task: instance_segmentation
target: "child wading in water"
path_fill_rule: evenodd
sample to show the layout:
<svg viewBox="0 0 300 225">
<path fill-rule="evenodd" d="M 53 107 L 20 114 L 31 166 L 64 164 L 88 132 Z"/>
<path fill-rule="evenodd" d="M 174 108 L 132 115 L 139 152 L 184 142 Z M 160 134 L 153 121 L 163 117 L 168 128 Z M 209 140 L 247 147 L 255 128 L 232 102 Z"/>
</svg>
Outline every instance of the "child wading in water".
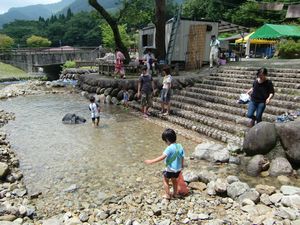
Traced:
<svg viewBox="0 0 300 225">
<path fill-rule="evenodd" d="M 91 112 L 91 116 L 94 128 L 96 126 L 99 126 L 100 116 L 100 106 L 96 103 L 95 102 L 95 97 L 91 96 L 93 97 L 90 97 L 90 100 L 89 109 Z"/>
<path fill-rule="evenodd" d="M 146 165 L 147 164 L 151 164 L 164 160 L 166 167 L 164 171 L 163 172 L 163 183 L 166 194 L 163 197 L 167 199 L 171 199 L 171 197 L 178 197 L 177 183 L 177 179 L 180 173 L 183 168 L 184 158 L 184 150 L 181 144 L 176 143 L 176 134 L 174 130 L 167 128 L 162 134 L 162 140 L 165 141 L 168 146 L 164 151 L 162 155 L 154 159 L 149 160 L 145 160 Z M 169 181 L 171 178 L 173 189 L 173 193 L 171 194 L 169 187 Z"/>
</svg>

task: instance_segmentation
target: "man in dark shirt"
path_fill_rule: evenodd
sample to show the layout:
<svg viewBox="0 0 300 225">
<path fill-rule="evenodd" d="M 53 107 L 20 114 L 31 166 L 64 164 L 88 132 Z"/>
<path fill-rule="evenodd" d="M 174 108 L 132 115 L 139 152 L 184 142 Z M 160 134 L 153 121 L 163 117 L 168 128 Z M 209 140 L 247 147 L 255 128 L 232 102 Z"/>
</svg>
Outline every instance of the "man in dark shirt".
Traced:
<svg viewBox="0 0 300 225">
<path fill-rule="evenodd" d="M 255 125 L 255 121 L 258 123 L 262 121 L 262 115 L 265 109 L 267 103 L 268 104 L 269 104 L 271 99 L 274 95 L 274 88 L 272 82 L 272 81 L 267 79 L 267 73 L 268 73 L 266 68 L 262 68 L 258 70 L 257 75 L 257 79 L 253 82 L 253 86 L 247 93 L 247 94 L 251 94 L 251 100 L 248 106 L 248 108 L 247 117 L 251 119 L 249 126 L 252 127 Z M 254 116 L 255 110 L 256 112 L 256 116 Z"/>
<path fill-rule="evenodd" d="M 154 89 L 154 82 L 152 76 L 148 74 L 148 70 L 146 65 L 142 69 L 142 73 L 139 79 L 138 86 L 138 94 L 137 92 L 138 97 L 141 97 L 142 112 L 143 112 L 145 118 L 147 118 L 149 114 L 148 110 L 152 105 L 152 93 Z"/>
</svg>

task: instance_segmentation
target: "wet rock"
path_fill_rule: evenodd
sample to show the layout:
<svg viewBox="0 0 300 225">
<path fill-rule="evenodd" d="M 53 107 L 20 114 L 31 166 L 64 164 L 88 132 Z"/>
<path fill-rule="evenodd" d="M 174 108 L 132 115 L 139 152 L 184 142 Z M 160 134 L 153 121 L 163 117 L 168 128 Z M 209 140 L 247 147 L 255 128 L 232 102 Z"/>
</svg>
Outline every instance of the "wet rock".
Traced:
<svg viewBox="0 0 300 225">
<path fill-rule="evenodd" d="M 77 186 L 79 185 L 73 184 L 72 185 L 68 187 L 68 188 L 63 191 L 65 192 L 72 193 L 78 190 L 79 187 Z"/>
<path fill-rule="evenodd" d="M 113 88 L 107 88 L 104 92 L 105 97 L 106 96 L 110 95 L 111 91 L 112 93 Z"/>
<path fill-rule="evenodd" d="M 229 159 L 228 163 L 229 162 L 230 164 L 234 164 L 239 165 L 241 164 L 241 160 L 240 157 L 232 156 L 230 156 Z"/>
<path fill-rule="evenodd" d="M 200 144 L 196 146 L 194 153 L 193 152 L 192 156 L 197 159 L 202 159 L 210 161 L 214 160 L 211 157 L 214 152 L 216 152 L 220 151 L 224 149 L 224 145 L 218 144 L 214 142 L 207 142 Z"/>
<path fill-rule="evenodd" d="M 200 191 L 204 191 L 207 187 L 208 186 L 204 183 L 202 182 L 191 182 L 188 186 L 192 189 L 198 190 Z"/>
<path fill-rule="evenodd" d="M 216 180 L 215 183 L 215 187 L 214 187 L 216 192 L 219 193 L 225 193 L 227 190 L 228 183 L 227 182 L 225 179 L 220 179 L 220 178 Z"/>
<path fill-rule="evenodd" d="M 158 225 L 170 225 L 171 221 L 170 219 L 166 219 L 158 223 Z"/>
<path fill-rule="evenodd" d="M 274 193 L 275 193 L 276 188 L 273 186 L 258 184 L 255 188 L 257 192 L 259 192 L 261 194 L 265 194 L 270 195 Z"/>
<path fill-rule="evenodd" d="M 199 180 L 199 173 L 198 175 L 197 171 L 185 170 L 183 170 L 183 176 L 185 181 L 189 183 L 192 182 L 194 182 Z"/>
<path fill-rule="evenodd" d="M 267 206 L 272 204 L 272 202 L 270 200 L 269 195 L 268 195 L 264 193 L 260 196 L 260 202 L 264 204 L 264 205 L 268 205 Z"/>
<path fill-rule="evenodd" d="M 203 171 L 198 172 L 198 177 L 199 181 L 201 181 L 207 184 L 208 182 L 213 181 L 217 179 L 217 176 L 214 172 L 206 170 L 201 170 Z"/>
<path fill-rule="evenodd" d="M 300 210 L 300 196 L 298 195 L 291 195 L 289 196 L 282 196 L 281 202 L 282 204 L 283 205 L 287 207 L 295 208 L 299 210 Z"/>
<path fill-rule="evenodd" d="M 231 183 L 227 188 L 227 195 L 232 198 L 234 199 L 246 192 L 246 191 L 250 189 L 249 188 L 248 184 L 238 181 L 238 182 Z"/>
<path fill-rule="evenodd" d="M 280 202 L 283 196 L 283 194 L 279 193 L 274 193 L 276 194 L 271 194 L 273 195 L 269 196 L 269 200 L 275 205 Z"/>
<path fill-rule="evenodd" d="M 299 133 L 300 127 L 300 121 L 295 121 L 291 122 L 282 124 L 276 124 L 276 129 L 282 145 L 285 150 L 287 155 L 289 159 L 295 163 L 300 163 L 300 151 L 299 153 L 300 145 L 300 131 Z"/>
<path fill-rule="evenodd" d="M 260 199 L 260 195 L 256 190 L 252 188 L 252 189 L 249 190 L 245 192 L 238 197 L 239 202 L 243 202 L 246 199 L 248 199 L 254 202 L 254 203 L 258 203 Z"/>
<path fill-rule="evenodd" d="M 295 194 L 300 195 L 300 188 L 298 187 L 290 186 L 286 185 L 282 185 L 284 186 L 281 186 L 280 191 L 285 195 L 293 195 Z"/>
<path fill-rule="evenodd" d="M 293 209 L 285 207 L 281 207 L 276 211 L 275 215 L 284 219 L 294 220 L 299 216 L 299 212 L 295 209 Z"/>
<path fill-rule="evenodd" d="M 89 220 L 89 216 L 88 213 L 85 212 L 81 212 L 79 216 L 80 221 L 83 222 L 87 222 Z"/>
<path fill-rule="evenodd" d="M 238 182 L 239 180 L 240 179 L 236 176 L 230 175 L 227 177 L 227 183 L 230 184 L 235 183 L 233 182 Z"/>
<path fill-rule="evenodd" d="M 266 170 L 266 165 L 269 163 L 267 159 L 262 155 L 255 155 L 248 163 L 246 170 L 247 174 L 251 176 L 257 176 L 264 170 Z"/>
<path fill-rule="evenodd" d="M 246 153 L 247 155 L 254 156 L 252 155 L 262 154 L 262 155 L 266 154 L 273 149 L 276 145 L 277 139 L 277 135 L 276 131 L 275 126 L 273 123 L 267 122 L 260 122 L 250 129 L 246 135 L 244 141 L 243 145 L 243 149 Z"/>
<path fill-rule="evenodd" d="M 208 183 L 207 186 L 207 194 L 212 196 L 215 195 L 216 195 L 215 186 L 215 181 L 212 181 Z"/>
<path fill-rule="evenodd" d="M 67 114 L 63 117 L 62 122 L 65 124 L 81 124 L 86 122 L 86 119 L 82 118 L 84 117 L 78 116 L 75 114 L 69 113 Z"/>
<path fill-rule="evenodd" d="M 112 97 L 111 102 L 115 105 L 119 104 L 119 102 L 116 97 Z"/>
<path fill-rule="evenodd" d="M 9 171 L 9 168 L 7 164 L 2 162 L 0 162 L 0 179 L 6 178 L 5 177 Z"/>
<path fill-rule="evenodd" d="M 111 104 L 111 99 L 112 99 L 110 95 L 108 95 L 107 97 L 106 95 L 105 101 L 107 104 Z"/>
<path fill-rule="evenodd" d="M 3 224 L 5 225 L 5 222 L 9 223 L 7 222 L 12 221 L 13 221 L 17 218 L 16 217 L 15 215 L 2 215 L 4 216 L 0 216 L 0 224 L 4 223 Z"/>
<path fill-rule="evenodd" d="M 293 169 L 291 165 L 287 159 L 282 157 L 279 157 L 271 161 L 269 172 L 271 177 L 272 176 L 287 175 L 291 175 L 293 171 Z"/>
</svg>

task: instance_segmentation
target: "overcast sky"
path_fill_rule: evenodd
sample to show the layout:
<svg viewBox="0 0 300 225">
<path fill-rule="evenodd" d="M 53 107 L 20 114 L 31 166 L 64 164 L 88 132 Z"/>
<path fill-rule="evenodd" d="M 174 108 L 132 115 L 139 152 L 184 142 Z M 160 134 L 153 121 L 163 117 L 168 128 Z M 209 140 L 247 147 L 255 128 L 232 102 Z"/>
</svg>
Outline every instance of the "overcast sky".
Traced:
<svg viewBox="0 0 300 225">
<path fill-rule="evenodd" d="M 46 4 L 58 2 L 61 0 L 0 0 L 0 14 L 2 14 L 8 11 L 9 8 L 14 7 L 19 7 L 31 5 L 38 4 Z"/>
</svg>

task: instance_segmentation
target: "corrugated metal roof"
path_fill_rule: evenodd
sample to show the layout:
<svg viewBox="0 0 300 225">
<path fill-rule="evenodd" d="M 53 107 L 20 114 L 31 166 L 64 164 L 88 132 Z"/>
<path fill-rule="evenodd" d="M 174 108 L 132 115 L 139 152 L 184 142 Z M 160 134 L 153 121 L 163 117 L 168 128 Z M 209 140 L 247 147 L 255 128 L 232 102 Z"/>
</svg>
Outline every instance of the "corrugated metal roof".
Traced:
<svg viewBox="0 0 300 225">
<path fill-rule="evenodd" d="M 257 30 L 256 31 L 255 33 L 250 36 L 250 39 L 272 39 L 291 38 L 300 38 L 300 26 L 285 25 L 265 24 Z"/>
</svg>

